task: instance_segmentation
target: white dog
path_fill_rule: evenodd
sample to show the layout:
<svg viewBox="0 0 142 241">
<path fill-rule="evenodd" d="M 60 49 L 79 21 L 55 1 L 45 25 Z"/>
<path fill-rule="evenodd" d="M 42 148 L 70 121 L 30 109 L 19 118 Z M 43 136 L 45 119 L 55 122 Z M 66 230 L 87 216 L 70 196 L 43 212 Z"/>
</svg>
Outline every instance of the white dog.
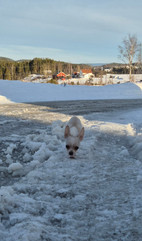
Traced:
<svg viewBox="0 0 142 241">
<path fill-rule="evenodd" d="M 84 127 L 83 127 L 79 118 L 74 116 L 74 117 L 71 118 L 67 124 L 65 128 L 64 136 L 66 140 L 66 148 L 70 157 L 73 158 L 75 157 L 76 152 L 79 148 L 80 144 L 80 141 L 82 141 L 84 136 Z"/>
</svg>

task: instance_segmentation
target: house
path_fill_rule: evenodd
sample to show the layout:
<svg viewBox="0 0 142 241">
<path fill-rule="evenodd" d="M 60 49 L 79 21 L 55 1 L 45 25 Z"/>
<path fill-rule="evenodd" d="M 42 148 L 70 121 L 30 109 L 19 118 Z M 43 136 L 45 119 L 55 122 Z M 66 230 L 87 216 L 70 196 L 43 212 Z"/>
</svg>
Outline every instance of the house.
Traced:
<svg viewBox="0 0 142 241">
<path fill-rule="evenodd" d="M 93 72 L 92 74 L 92 69 L 82 69 L 80 72 L 80 76 L 86 78 L 87 79 L 95 77 L 94 76 Z"/>
<path fill-rule="evenodd" d="M 67 75 L 63 72 L 61 72 L 57 74 L 57 78 L 64 80 L 65 80 L 66 76 Z"/>
<path fill-rule="evenodd" d="M 112 68 L 105 68 L 104 71 L 108 73 L 112 71 Z"/>
<path fill-rule="evenodd" d="M 80 72 L 75 72 L 72 74 L 72 78 L 80 78 Z"/>
</svg>

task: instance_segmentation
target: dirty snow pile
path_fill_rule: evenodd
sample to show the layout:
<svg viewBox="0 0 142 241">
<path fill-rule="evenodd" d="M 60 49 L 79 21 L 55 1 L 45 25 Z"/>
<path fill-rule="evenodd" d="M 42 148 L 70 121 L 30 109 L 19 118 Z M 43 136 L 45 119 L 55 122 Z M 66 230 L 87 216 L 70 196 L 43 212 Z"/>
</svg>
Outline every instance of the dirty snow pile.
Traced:
<svg viewBox="0 0 142 241">
<path fill-rule="evenodd" d="M 64 121 L 58 120 L 43 129 L 36 129 L 35 132 L 27 135 L 13 134 L 9 136 L 0 136 L 1 148 L 0 170 L 1 174 L 0 204 L 0 240 L 7 241 L 40 241 L 44 240 L 55 241 L 84 241 L 108 241 L 113 240 L 136 241 L 141 240 L 142 234 L 142 191 L 142 125 L 140 119 L 142 110 L 139 110 L 139 116 L 134 113 L 122 114 L 120 120 L 120 115 L 115 115 L 114 119 L 110 119 L 107 115 L 102 117 L 105 121 L 96 120 L 95 114 L 79 116 L 85 128 L 85 136 L 75 159 L 70 159 L 67 154 L 63 135 L 66 122 L 70 116 L 65 117 Z M 135 117 L 133 123 L 128 122 L 131 115 Z M 7 124 L 4 120 L 0 122 L 1 127 Z"/>
</svg>

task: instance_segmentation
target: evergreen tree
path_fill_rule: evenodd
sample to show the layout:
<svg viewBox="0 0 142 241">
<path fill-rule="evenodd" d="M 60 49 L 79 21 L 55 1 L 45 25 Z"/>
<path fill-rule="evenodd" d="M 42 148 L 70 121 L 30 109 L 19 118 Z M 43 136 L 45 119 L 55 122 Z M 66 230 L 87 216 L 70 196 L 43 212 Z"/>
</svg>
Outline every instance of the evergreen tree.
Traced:
<svg viewBox="0 0 142 241">
<path fill-rule="evenodd" d="M 0 68 L 0 79 L 3 79 L 3 71 L 1 65 Z"/>
<path fill-rule="evenodd" d="M 4 79 L 9 80 L 11 80 L 11 76 L 10 71 L 8 67 L 6 67 L 4 73 Z"/>
<path fill-rule="evenodd" d="M 24 78 L 30 74 L 44 74 L 51 70 L 52 74 L 52 75 L 56 75 L 57 73 L 62 71 L 66 73 L 66 74 L 70 74 L 70 66 L 73 73 L 78 70 L 76 69 L 83 68 L 89 67 L 85 65 L 81 65 L 71 64 L 46 58 L 47 59 L 36 58 L 32 60 L 15 61 L 11 61 L 4 58 L 0 59 L 0 78 L 3 79 L 15 80 L 19 80 Z"/>
</svg>

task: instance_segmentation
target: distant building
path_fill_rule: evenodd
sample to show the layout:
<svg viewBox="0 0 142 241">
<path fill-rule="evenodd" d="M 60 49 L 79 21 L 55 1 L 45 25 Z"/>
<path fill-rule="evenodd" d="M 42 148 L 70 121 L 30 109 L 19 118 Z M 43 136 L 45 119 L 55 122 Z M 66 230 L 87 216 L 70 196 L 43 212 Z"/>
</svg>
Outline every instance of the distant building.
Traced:
<svg viewBox="0 0 142 241">
<path fill-rule="evenodd" d="M 80 72 L 75 72 L 72 74 L 72 78 L 80 78 Z"/>
<path fill-rule="evenodd" d="M 80 76 L 85 78 L 89 78 L 92 77 L 90 78 L 94 77 L 94 74 L 92 73 L 92 69 L 82 69 L 80 72 Z"/>
<path fill-rule="evenodd" d="M 108 73 L 112 71 L 112 68 L 105 68 L 104 71 Z"/>
<path fill-rule="evenodd" d="M 66 78 L 66 74 L 63 72 L 61 72 L 57 74 L 57 78 L 59 78 L 63 80 L 67 79 Z"/>
</svg>

